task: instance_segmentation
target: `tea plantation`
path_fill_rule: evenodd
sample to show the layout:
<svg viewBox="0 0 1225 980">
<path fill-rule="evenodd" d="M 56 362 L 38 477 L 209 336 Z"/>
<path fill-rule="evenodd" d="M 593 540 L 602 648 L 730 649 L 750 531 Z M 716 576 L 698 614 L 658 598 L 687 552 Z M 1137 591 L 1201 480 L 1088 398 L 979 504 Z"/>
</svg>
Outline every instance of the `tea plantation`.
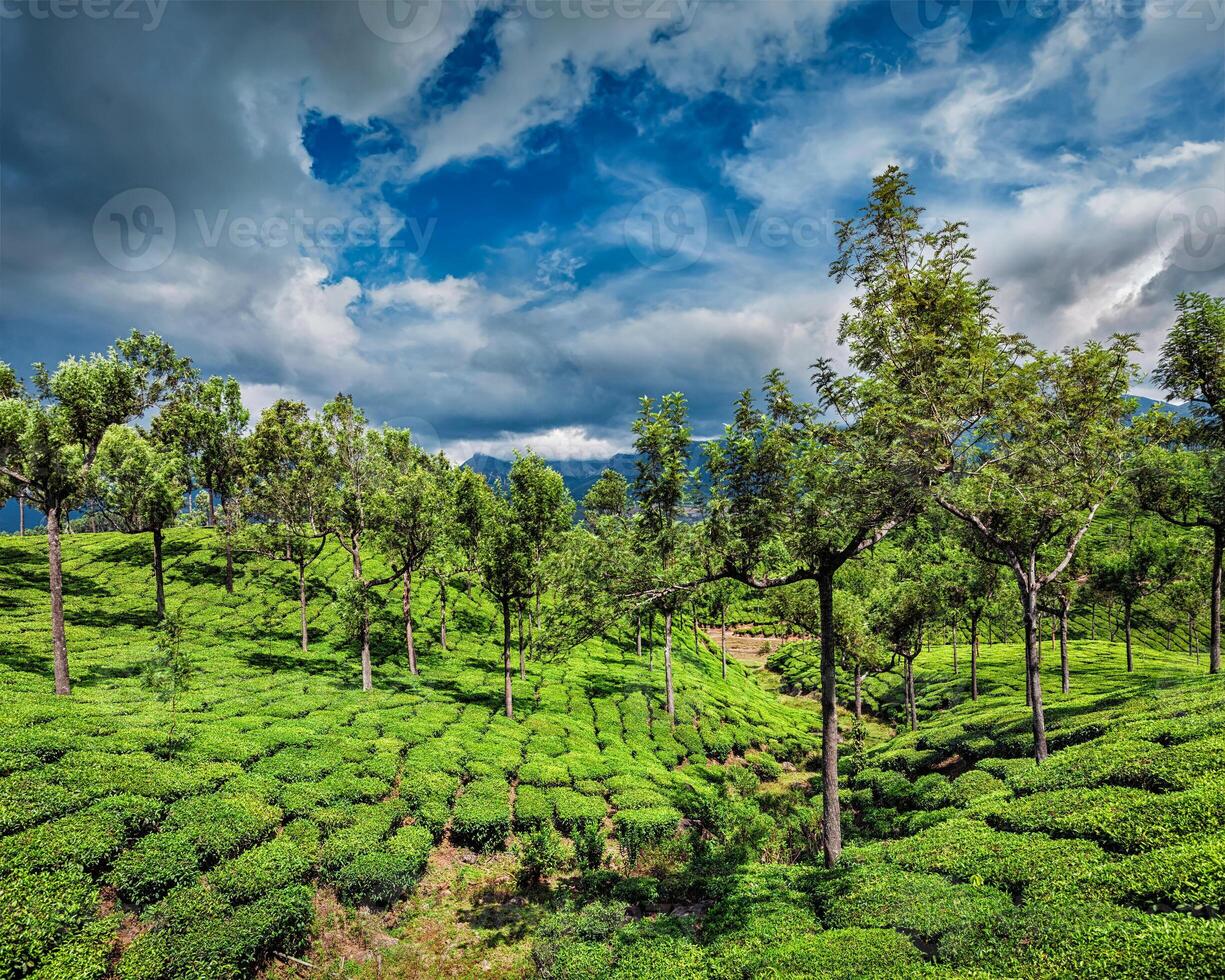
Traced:
<svg viewBox="0 0 1225 980">
<path fill-rule="evenodd" d="M 45 539 L 0 539 L 0 977 L 148 979 L 323 975 L 290 959 L 317 960 L 324 899 L 382 916 L 392 933 L 408 920 L 396 914 L 439 853 L 459 853 L 476 868 L 495 860 L 517 865 L 523 899 L 541 909 L 511 973 L 559 978 L 1103 977 L 1222 977 L 1225 964 L 1225 686 L 1184 655 L 1139 646 L 1135 674 L 1123 672 L 1121 645 L 1080 640 L 1072 645 L 1072 694 L 1059 695 L 1057 656 L 1043 664 L 1052 757 L 1035 765 L 1017 644 L 983 646 L 977 702 L 969 700 L 966 652 L 957 675 L 943 646 L 917 660 L 920 729 L 867 747 L 843 734 L 845 854 L 835 871 L 821 868 L 818 703 L 772 693 L 737 662 L 722 680 L 717 650 L 676 629 L 677 725 L 663 712 L 661 655 L 637 654 L 632 630 L 589 641 L 557 660 L 528 659 L 526 680 L 515 679 L 515 719 L 502 718 L 500 632 L 494 607 L 453 580 L 446 650 L 440 646 L 436 584 L 418 586 L 419 678 L 406 670 L 394 589 L 375 635 L 375 692 L 360 692 L 358 661 L 336 607 L 349 556 L 330 549 L 312 570 L 310 654 L 297 648 L 297 581 L 284 568 L 240 560 L 234 594 L 226 594 L 214 532 L 177 528 L 166 536 L 168 607 L 181 611 L 197 673 L 177 704 L 177 742 L 167 745 L 171 708 L 140 683 L 154 640 L 148 541 L 111 533 L 65 538 L 67 621 L 75 678 L 72 698 L 50 695 Z M 426 976 L 407 941 L 385 959 L 356 956 L 327 976 Z M 890 672 L 867 680 L 866 705 L 882 718 L 900 718 L 899 677 Z M 794 648 L 784 671 L 805 669 Z"/>
</svg>

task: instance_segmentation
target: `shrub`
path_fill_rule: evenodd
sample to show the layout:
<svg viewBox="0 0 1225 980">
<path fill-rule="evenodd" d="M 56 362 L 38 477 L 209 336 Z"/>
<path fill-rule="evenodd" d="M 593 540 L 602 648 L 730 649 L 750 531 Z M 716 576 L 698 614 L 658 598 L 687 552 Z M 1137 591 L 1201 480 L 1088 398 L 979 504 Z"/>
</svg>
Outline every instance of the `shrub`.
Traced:
<svg viewBox="0 0 1225 980">
<path fill-rule="evenodd" d="M 676 833 L 681 817 L 680 812 L 671 807 L 657 807 L 639 810 L 630 810 L 618 812 L 614 818 L 618 839 L 624 848 L 631 863 L 635 862 L 639 852 L 643 847 L 658 844 Z"/>
<path fill-rule="evenodd" d="M 746 752 L 745 759 L 746 763 L 762 781 L 772 781 L 778 779 L 782 774 L 782 766 L 770 753 L 762 751 Z"/>
<path fill-rule="evenodd" d="M 569 786 L 571 779 L 569 770 L 564 763 L 556 759 L 538 758 L 526 763 L 519 768 L 518 776 L 519 782 L 542 787 L 550 787 Z"/>
<path fill-rule="evenodd" d="M 312 869 L 311 855 L 287 833 L 245 852 L 215 868 L 208 876 L 209 883 L 217 892 L 232 902 L 239 903 L 249 901 L 267 892 L 306 880 Z"/>
<path fill-rule="evenodd" d="M 386 851 L 380 852 L 374 851 L 359 854 L 339 869 L 333 877 L 338 893 L 345 902 L 378 905 L 387 905 L 399 898 L 415 883 L 420 867 L 414 867 L 414 859 Z"/>
<path fill-rule="evenodd" d="M 565 788 L 556 788 L 548 791 L 549 798 L 552 802 L 558 827 L 568 834 L 573 834 L 580 827 L 586 825 L 598 825 L 606 815 L 607 808 L 603 800 L 585 796 L 575 791 Z"/>
<path fill-rule="evenodd" d="M 218 796 L 202 796 L 183 800 L 172 806 L 164 828 L 170 831 L 177 831 L 192 840 L 203 859 L 210 864 L 270 836 L 281 822 L 282 813 L 280 809 L 253 797 L 243 796 L 226 797 Z"/>
<path fill-rule="evenodd" d="M 1153 755 L 1162 751 L 1154 742 L 1119 740 L 1107 738 L 1075 745 L 1051 754 L 1042 765 L 1019 770 L 1011 774 L 1006 781 L 1015 792 L 1023 793 L 1079 787 L 1090 787 L 1111 783 L 1139 786 L 1144 780 L 1144 773 Z"/>
<path fill-rule="evenodd" d="M 119 852 L 132 837 L 152 827 L 162 812 L 161 803 L 143 797 L 121 795 L 105 798 L 79 813 L 48 822 L 0 840 L 0 868 L 34 870 L 76 864 L 88 869 L 95 867 Z"/>
<path fill-rule="evenodd" d="M 526 886 L 536 885 L 542 880 L 560 869 L 565 861 L 562 838 L 550 825 L 540 829 L 518 836 L 515 847 L 515 854 L 519 862 L 517 877 L 521 885 Z"/>
<path fill-rule="evenodd" d="M 59 944 L 30 976 L 32 980 L 100 980 L 108 975 L 113 945 L 122 919 L 121 915 L 112 915 L 87 923 L 82 929 Z"/>
<path fill-rule="evenodd" d="M 545 791 L 536 786 L 521 784 L 516 788 L 515 803 L 515 825 L 517 829 L 526 831 L 535 830 L 547 825 L 551 825 L 553 814 L 553 806 Z"/>
<path fill-rule="evenodd" d="M 958 776 L 952 783 L 950 799 L 955 806 L 964 806 L 981 797 L 1005 789 L 1004 784 L 1001 780 L 987 772 L 980 769 L 972 769 Z"/>
<path fill-rule="evenodd" d="M 821 907 L 822 918 L 827 928 L 859 927 L 896 929 L 931 940 L 954 926 L 977 923 L 997 917 L 1013 907 L 1009 896 L 993 888 L 951 883 L 939 875 L 911 872 L 887 865 L 869 865 L 850 869 L 820 882 L 815 895 Z"/>
<path fill-rule="evenodd" d="M 160 897 L 173 887 L 194 881 L 198 873 L 200 856 L 190 837 L 182 833 L 165 831 L 143 837 L 116 858 L 108 879 L 124 899 L 141 907 Z"/>
<path fill-rule="evenodd" d="M 604 859 L 606 846 L 606 835 L 598 823 L 585 823 L 577 827 L 572 835 L 577 863 L 580 869 L 587 871 L 596 870 L 602 867 Z"/>
<path fill-rule="evenodd" d="M 1104 852 L 1092 842 L 1055 840 L 1040 834 L 1005 833 L 993 829 L 980 822 L 956 817 L 904 840 L 884 843 L 884 853 L 890 860 L 912 870 L 931 871 L 965 881 L 978 880 L 1001 888 L 1043 892 L 1066 887 L 1074 887 L 1075 880 L 1106 860 Z"/>
<path fill-rule="evenodd" d="M 429 830 L 417 824 L 399 828 L 387 843 L 388 852 L 405 860 L 414 876 L 418 876 L 425 870 L 433 844 L 433 839 Z"/>
<path fill-rule="evenodd" d="M 22 977 L 36 967 L 63 937 L 83 927 L 95 917 L 99 899 L 98 892 L 92 881 L 77 868 L 68 867 L 60 870 L 14 875 L 0 879 L 0 977 Z"/>
<path fill-rule="evenodd" d="M 1102 866 L 1086 881 L 1117 901 L 1150 908 L 1167 907 L 1187 912 L 1225 914 L 1225 836 L 1218 835 L 1162 848 Z"/>
<path fill-rule="evenodd" d="M 452 836 L 459 842 L 481 852 L 494 850 L 503 846 L 510 829 L 509 788 L 504 781 L 495 779 L 474 780 L 466 786 L 464 791 L 457 799 L 452 818 Z"/>
</svg>

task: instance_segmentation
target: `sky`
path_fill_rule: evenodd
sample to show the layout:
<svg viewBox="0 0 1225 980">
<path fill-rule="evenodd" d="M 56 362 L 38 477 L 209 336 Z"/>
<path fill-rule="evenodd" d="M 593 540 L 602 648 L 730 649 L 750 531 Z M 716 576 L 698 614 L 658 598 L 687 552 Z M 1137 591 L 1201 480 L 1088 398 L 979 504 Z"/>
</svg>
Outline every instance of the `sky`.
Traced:
<svg viewBox="0 0 1225 980">
<path fill-rule="evenodd" d="M 254 413 L 284 396 L 317 407 L 340 390 L 352 393 L 372 421 L 410 427 L 422 443 L 457 457 L 529 447 L 550 458 L 599 458 L 627 448 L 640 396 L 686 392 L 696 436 L 717 435 L 735 397 L 777 365 L 801 388 L 818 357 L 845 363 L 836 328 L 851 294 L 828 277 L 836 220 L 855 215 L 877 174 L 893 162 L 908 170 L 930 221 L 967 220 L 978 272 L 996 284 L 1001 321 L 1052 350 L 1122 331 L 1139 333 L 1144 367 L 1152 367 L 1180 290 L 1225 294 L 1225 0 L 867 0 L 556 0 L 249 0 L 0 0 L 0 357 L 28 376 L 30 364 L 100 350 L 133 328 L 160 333 L 207 373 L 236 376 Z"/>
</svg>

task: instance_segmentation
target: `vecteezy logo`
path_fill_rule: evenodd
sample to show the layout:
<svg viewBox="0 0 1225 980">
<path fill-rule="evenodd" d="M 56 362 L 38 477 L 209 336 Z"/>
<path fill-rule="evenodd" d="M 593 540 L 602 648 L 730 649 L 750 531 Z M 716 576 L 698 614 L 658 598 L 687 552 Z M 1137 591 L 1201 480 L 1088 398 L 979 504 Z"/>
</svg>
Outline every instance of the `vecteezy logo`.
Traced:
<svg viewBox="0 0 1225 980">
<path fill-rule="evenodd" d="M 173 207 L 163 192 L 150 188 L 134 188 L 121 192 L 110 199 L 98 210 L 93 223 L 93 238 L 100 256 L 115 268 L 128 272 L 150 271 L 163 264 L 173 251 L 176 234 L 176 221 Z"/>
<path fill-rule="evenodd" d="M 905 34 L 918 41 L 936 43 L 947 41 L 968 29 L 974 0 L 891 0 L 891 13 L 896 24 Z"/>
<path fill-rule="evenodd" d="M 377 36 L 393 43 L 404 44 L 418 41 L 429 35 L 439 24 L 442 12 L 442 0 L 358 0 L 359 12 L 368 29 Z"/>
<path fill-rule="evenodd" d="M 1172 264 L 1189 272 L 1208 272 L 1225 266 L 1225 189 L 1217 187 L 1202 187 L 1186 191 L 1173 198 L 1162 210 L 1157 220 L 1155 231 L 1159 246 Z"/>
<path fill-rule="evenodd" d="M 627 247 L 642 265 L 660 271 L 679 271 L 689 267 L 701 257 L 707 241 L 707 214 L 701 199 L 692 192 L 671 188 L 653 192 L 642 199 L 631 209 L 624 222 L 623 231 Z"/>
</svg>

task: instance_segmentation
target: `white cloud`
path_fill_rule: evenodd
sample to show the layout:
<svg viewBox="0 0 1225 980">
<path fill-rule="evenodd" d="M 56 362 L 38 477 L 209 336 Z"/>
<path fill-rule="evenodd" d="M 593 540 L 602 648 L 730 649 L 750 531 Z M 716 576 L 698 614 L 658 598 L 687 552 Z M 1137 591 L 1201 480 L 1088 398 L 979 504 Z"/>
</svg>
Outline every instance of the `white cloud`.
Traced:
<svg viewBox="0 0 1225 980">
<path fill-rule="evenodd" d="M 1147 174 L 1156 170 L 1178 167 L 1195 161 L 1201 158 L 1220 154 L 1225 148 L 1225 142 L 1221 141 L 1200 142 L 1186 141 L 1168 150 L 1139 157 L 1133 163 L 1134 168 L 1138 174 Z"/>
<path fill-rule="evenodd" d="M 600 460 L 630 450 L 631 441 L 628 436 L 618 439 L 595 436 L 582 426 L 568 425 L 530 433 L 502 432 L 495 437 L 480 439 L 463 439 L 451 441 L 446 448 L 448 456 L 459 463 L 478 453 L 505 459 L 510 459 L 515 451 L 523 452 L 532 451 L 544 458 L 554 460 Z"/>
<path fill-rule="evenodd" d="M 447 275 L 444 279 L 437 281 L 410 278 L 370 291 L 369 297 L 372 308 L 376 311 L 399 305 L 410 305 L 430 313 L 447 315 L 456 313 L 469 302 L 479 290 L 478 284 L 472 278 L 458 278 Z"/>
</svg>

